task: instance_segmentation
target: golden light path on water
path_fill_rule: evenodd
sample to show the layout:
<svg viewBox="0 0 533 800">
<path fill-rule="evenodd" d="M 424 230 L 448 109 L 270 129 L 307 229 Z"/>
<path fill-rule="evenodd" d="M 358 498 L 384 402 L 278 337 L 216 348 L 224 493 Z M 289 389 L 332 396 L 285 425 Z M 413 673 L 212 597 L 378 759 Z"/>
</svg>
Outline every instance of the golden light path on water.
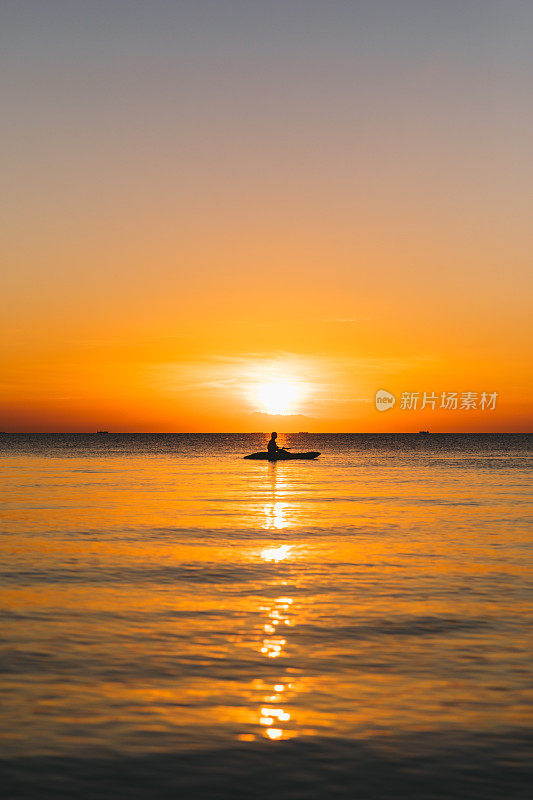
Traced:
<svg viewBox="0 0 533 800">
<path fill-rule="evenodd" d="M 287 642 L 286 631 L 294 622 L 290 615 L 293 598 L 282 596 L 274 599 L 271 605 L 260 606 L 260 612 L 266 615 L 264 626 L 265 637 L 262 641 L 261 654 L 270 659 L 277 659 L 282 655 Z M 292 688 L 292 683 L 286 681 L 285 677 L 281 677 L 273 684 L 271 692 L 262 698 L 267 705 L 261 707 L 259 722 L 265 729 L 265 737 L 271 740 L 277 740 L 290 737 L 290 732 L 281 725 L 291 720 L 291 714 L 281 705 Z M 290 507 L 288 502 L 283 502 L 278 499 L 277 482 L 277 464 L 273 464 L 268 466 L 271 482 L 272 496 L 270 502 L 264 508 L 265 516 L 264 529 L 271 531 L 281 531 L 289 527 L 290 523 L 287 516 Z M 286 544 L 265 548 L 261 552 L 261 558 L 268 563 L 279 563 L 289 558 L 293 550 L 293 546 Z"/>
</svg>

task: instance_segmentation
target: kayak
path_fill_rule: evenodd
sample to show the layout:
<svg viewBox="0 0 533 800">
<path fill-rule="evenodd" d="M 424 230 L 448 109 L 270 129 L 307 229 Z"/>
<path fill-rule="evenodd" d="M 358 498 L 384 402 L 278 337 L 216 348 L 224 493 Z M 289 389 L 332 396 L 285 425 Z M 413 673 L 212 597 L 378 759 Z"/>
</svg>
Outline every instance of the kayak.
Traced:
<svg viewBox="0 0 533 800">
<path fill-rule="evenodd" d="M 283 452 L 278 452 L 275 456 L 269 457 L 268 452 L 257 452 L 243 457 L 246 459 L 259 460 L 269 460 L 273 461 L 280 460 L 308 460 L 317 458 L 321 453 L 316 451 L 312 451 L 310 452 L 297 453 Z"/>
</svg>

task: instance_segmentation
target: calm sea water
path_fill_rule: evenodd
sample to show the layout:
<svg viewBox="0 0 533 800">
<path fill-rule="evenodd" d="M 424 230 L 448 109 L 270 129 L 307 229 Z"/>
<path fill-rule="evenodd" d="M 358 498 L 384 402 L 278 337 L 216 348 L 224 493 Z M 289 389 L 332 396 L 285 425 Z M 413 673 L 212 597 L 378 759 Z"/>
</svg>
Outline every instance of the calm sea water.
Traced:
<svg viewBox="0 0 533 800">
<path fill-rule="evenodd" d="M 266 445 L 264 435 L 1 435 L 0 470 L 4 494 L 1 576 L 1 760 L 7 797 L 360 798 L 514 798 L 529 796 L 531 724 L 531 537 L 528 472 L 531 465 L 531 438 L 523 435 L 297 435 L 284 437 L 296 450 L 322 450 L 317 462 L 250 462 L 241 457 Z"/>
</svg>

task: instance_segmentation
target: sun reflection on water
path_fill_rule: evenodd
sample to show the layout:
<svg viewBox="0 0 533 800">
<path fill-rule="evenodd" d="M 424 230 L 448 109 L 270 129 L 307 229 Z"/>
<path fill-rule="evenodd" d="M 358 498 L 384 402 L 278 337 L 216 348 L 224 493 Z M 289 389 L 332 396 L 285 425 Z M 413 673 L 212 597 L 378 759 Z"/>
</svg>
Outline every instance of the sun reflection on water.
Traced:
<svg viewBox="0 0 533 800">
<path fill-rule="evenodd" d="M 276 740 L 282 738 L 284 732 L 280 729 L 272 728 L 267 728 L 266 733 L 267 737 L 272 740 Z"/>
<path fill-rule="evenodd" d="M 259 651 L 262 656 L 275 664 L 279 663 L 280 671 L 276 674 L 256 678 L 254 684 L 259 696 L 255 695 L 259 704 L 255 718 L 255 732 L 240 733 L 238 737 L 241 741 L 251 741 L 258 736 L 274 741 L 289 738 L 297 735 L 294 729 L 294 713 L 289 710 L 293 688 L 290 675 L 295 670 L 286 663 L 288 642 L 287 635 L 294 624 L 294 599 L 287 594 L 288 581 L 280 576 L 274 579 L 271 572 L 265 572 L 265 584 L 266 596 L 259 610 L 262 616 Z M 275 464 L 271 464 L 265 477 L 268 482 L 269 501 L 262 507 L 264 515 L 258 526 L 273 533 L 290 528 L 291 504 L 286 499 L 291 496 L 291 487 L 283 471 L 278 474 Z M 294 558 L 295 545 L 275 541 L 256 552 L 255 557 L 274 567 Z M 276 586 L 280 589 L 279 596 L 270 597 Z"/>
<path fill-rule="evenodd" d="M 263 626 L 263 636 L 260 649 L 261 654 L 267 659 L 283 659 L 288 640 L 282 634 L 293 625 L 292 610 L 293 598 L 284 595 L 276 598 L 269 604 L 261 606 L 260 610 L 265 616 Z M 262 735 L 270 740 L 277 740 L 295 735 L 296 734 L 285 726 L 291 721 L 291 713 L 284 707 L 287 700 L 287 689 L 292 688 L 292 684 L 286 682 L 286 678 L 280 675 L 270 686 L 264 686 L 263 704 L 259 710 L 259 724 L 262 728 Z M 266 518 L 263 528 L 270 530 L 279 530 L 288 528 L 287 513 L 290 509 L 289 503 L 278 501 L 276 479 L 277 471 L 273 468 L 270 473 L 272 500 L 264 509 Z M 263 561 L 276 564 L 289 559 L 293 554 L 293 546 L 285 543 L 262 549 L 260 554 Z M 286 582 L 279 581 L 280 586 Z"/>
<path fill-rule="evenodd" d="M 266 516 L 266 520 L 263 526 L 264 529 L 269 530 L 273 529 L 280 530 L 287 528 L 289 525 L 286 515 L 288 504 L 281 502 L 276 502 L 272 504 L 265 506 L 264 510 Z"/>
<path fill-rule="evenodd" d="M 291 553 L 292 547 L 289 545 L 281 545 L 277 547 L 268 548 L 261 550 L 261 557 L 264 561 L 273 562 L 271 561 L 278 562 L 285 560 Z"/>
<path fill-rule="evenodd" d="M 295 734 L 281 725 L 291 720 L 291 714 L 285 707 L 287 696 L 287 690 L 292 688 L 292 684 L 288 683 L 282 678 L 278 678 L 269 688 L 265 687 L 267 692 L 263 697 L 264 705 L 260 706 L 259 717 L 259 723 L 263 728 L 263 735 L 272 740 L 286 738 Z M 264 625 L 264 630 L 269 636 L 263 637 L 260 652 L 267 658 L 274 659 L 283 657 L 287 643 L 287 639 L 278 635 L 270 635 L 277 632 L 280 625 L 292 624 L 290 613 L 293 601 L 290 597 L 283 596 L 274 599 L 272 605 L 262 606 L 261 611 L 266 614 L 267 621 Z"/>
</svg>

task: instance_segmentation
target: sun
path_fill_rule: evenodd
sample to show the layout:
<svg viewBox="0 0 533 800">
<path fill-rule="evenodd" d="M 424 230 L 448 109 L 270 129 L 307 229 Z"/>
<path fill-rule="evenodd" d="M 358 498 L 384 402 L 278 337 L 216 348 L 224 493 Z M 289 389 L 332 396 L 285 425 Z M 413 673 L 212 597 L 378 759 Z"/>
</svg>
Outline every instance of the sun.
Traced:
<svg viewBox="0 0 533 800">
<path fill-rule="evenodd" d="M 296 381 L 288 379 L 272 379 L 265 381 L 256 383 L 251 388 L 251 397 L 252 401 L 259 411 L 273 415 L 284 415 L 296 413 L 303 394 L 301 385 Z"/>
<path fill-rule="evenodd" d="M 271 415 L 289 415 L 303 414 L 310 397 L 315 393 L 313 383 L 310 379 L 310 368 L 308 364 L 296 359 L 287 358 L 263 359 L 250 363 L 242 375 L 242 386 L 245 392 L 246 399 L 254 411 Z"/>
</svg>

